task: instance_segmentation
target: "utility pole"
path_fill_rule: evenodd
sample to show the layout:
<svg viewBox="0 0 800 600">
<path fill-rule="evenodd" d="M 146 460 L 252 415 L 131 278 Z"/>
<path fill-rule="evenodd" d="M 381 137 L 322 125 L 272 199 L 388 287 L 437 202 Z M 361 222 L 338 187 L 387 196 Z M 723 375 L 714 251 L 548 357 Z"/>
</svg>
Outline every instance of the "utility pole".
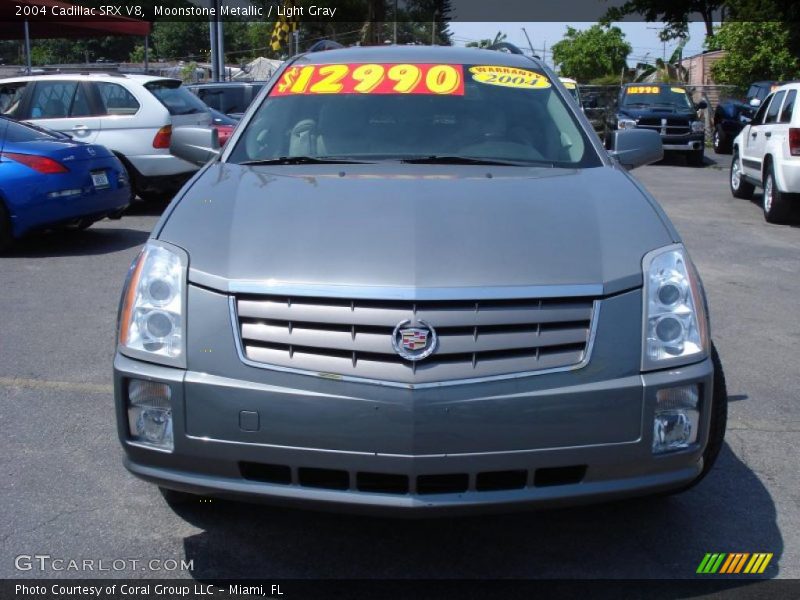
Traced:
<svg viewBox="0 0 800 600">
<path fill-rule="evenodd" d="M 524 26 L 521 28 L 527 40 L 532 55 L 536 54 L 533 47 L 531 40 Z"/>
<path fill-rule="evenodd" d="M 225 81 L 226 77 L 225 53 L 224 48 L 224 25 L 222 19 L 220 19 L 217 24 L 217 31 L 218 69 L 221 81 Z M 217 7 L 217 14 L 219 14 L 220 0 L 214 0 Z"/>
<path fill-rule="evenodd" d="M 214 17 L 210 17 L 209 23 L 210 45 L 210 51 L 211 75 L 212 81 L 219 81 L 218 58 L 218 45 L 217 26 L 217 22 Z"/>
<path fill-rule="evenodd" d="M 436 21 L 437 11 L 433 11 L 433 15 L 431 27 L 431 45 L 436 45 Z"/>
<path fill-rule="evenodd" d="M 662 39 L 662 60 L 665 64 L 666 62 L 666 40 Z M 661 31 L 665 30 L 663 28 L 655 27 L 647 27 L 647 29 Z"/>
<path fill-rule="evenodd" d="M 397 21 L 398 13 L 398 0 L 394 0 L 393 17 L 393 44 L 396 45 L 397 43 L 397 37 L 398 25 Z"/>
</svg>

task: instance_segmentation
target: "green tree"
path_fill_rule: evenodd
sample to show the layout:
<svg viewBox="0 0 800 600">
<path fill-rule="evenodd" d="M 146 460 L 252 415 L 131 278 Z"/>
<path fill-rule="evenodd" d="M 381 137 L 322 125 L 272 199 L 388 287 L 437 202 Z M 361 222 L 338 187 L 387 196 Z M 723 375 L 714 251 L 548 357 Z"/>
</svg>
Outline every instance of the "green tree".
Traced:
<svg viewBox="0 0 800 600">
<path fill-rule="evenodd" d="M 562 75 L 581 81 L 587 81 L 608 75 L 619 74 L 627 65 L 627 58 L 632 50 L 630 44 L 626 42 L 624 34 L 618 27 L 595 24 L 588 29 L 581 31 L 568 26 L 565 38 L 553 45 L 552 49 L 554 62 L 558 67 Z"/>
<path fill-rule="evenodd" d="M 700 15 L 705 25 L 707 36 L 713 36 L 714 13 L 726 4 L 728 0 L 629 0 L 620 6 L 610 8 L 604 16 L 603 21 L 607 23 L 623 20 L 626 16 L 637 14 L 649 22 L 664 22 L 666 26 L 661 33 L 661 40 L 667 40 L 686 36 L 691 15 Z"/>
<path fill-rule="evenodd" d="M 732 84 L 743 88 L 756 80 L 785 80 L 800 77 L 800 59 L 789 50 L 791 31 L 788 23 L 778 22 L 747 22 L 729 21 L 720 26 L 714 37 L 715 43 L 727 53 L 712 66 L 712 75 L 717 83 Z"/>
</svg>

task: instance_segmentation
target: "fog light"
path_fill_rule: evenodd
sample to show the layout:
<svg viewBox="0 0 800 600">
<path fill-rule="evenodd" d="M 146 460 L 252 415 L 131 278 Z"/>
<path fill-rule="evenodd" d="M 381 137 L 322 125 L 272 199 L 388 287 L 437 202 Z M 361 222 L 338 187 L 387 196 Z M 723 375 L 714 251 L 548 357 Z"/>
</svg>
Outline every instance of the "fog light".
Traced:
<svg viewBox="0 0 800 600">
<path fill-rule="evenodd" d="M 699 422 L 699 392 L 697 385 L 661 389 L 656 392 L 656 405 L 653 428 L 653 438 L 652 449 L 653 453 L 661 453 L 686 448 L 696 441 Z"/>
<path fill-rule="evenodd" d="M 129 430 L 132 440 L 141 443 L 167 450 L 172 450 L 174 446 L 171 404 L 171 388 L 166 384 L 134 379 L 128 382 L 128 416 Z"/>
</svg>

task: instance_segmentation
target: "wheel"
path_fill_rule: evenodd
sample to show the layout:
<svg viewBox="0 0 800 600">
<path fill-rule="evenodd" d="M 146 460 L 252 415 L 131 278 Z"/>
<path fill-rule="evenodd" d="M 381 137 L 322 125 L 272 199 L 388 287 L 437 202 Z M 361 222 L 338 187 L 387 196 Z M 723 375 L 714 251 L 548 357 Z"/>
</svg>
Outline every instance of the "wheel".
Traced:
<svg viewBox="0 0 800 600">
<path fill-rule="evenodd" d="M 166 488 L 159 487 L 159 490 L 162 496 L 168 505 L 175 507 L 176 506 L 183 506 L 189 504 L 198 502 L 201 497 L 196 495 Z"/>
<path fill-rule="evenodd" d="M 0 204 L 0 252 L 6 250 L 11 244 L 13 240 L 11 228 L 11 222 L 8 213 L 1 201 Z"/>
<path fill-rule="evenodd" d="M 715 347 L 712 342 L 711 351 L 711 358 L 714 369 L 713 384 L 713 391 L 711 403 L 711 418 L 708 441 L 703 454 L 703 467 L 699 475 L 693 480 L 682 487 L 657 494 L 655 496 L 668 496 L 684 492 L 694 487 L 701 482 L 712 469 L 721 451 L 727 426 L 728 404 L 728 398 L 725 377 L 721 362 Z"/>
<path fill-rule="evenodd" d="M 774 169 L 773 165 L 769 164 L 766 170 L 766 175 L 764 181 L 764 189 L 762 206 L 765 220 L 770 223 L 774 223 L 778 224 L 787 222 L 790 216 L 791 208 L 787 195 L 779 190 L 775 182 Z"/>
<path fill-rule="evenodd" d="M 691 166 L 696 167 L 700 167 L 704 166 L 704 149 L 700 148 L 702 149 L 693 151 L 687 155 L 687 163 Z"/>
<path fill-rule="evenodd" d="M 87 229 L 93 225 L 96 221 L 93 219 L 80 219 L 76 221 L 65 226 L 64 229 L 68 231 L 82 231 Z"/>
<path fill-rule="evenodd" d="M 731 152 L 731 143 L 727 135 L 723 131 L 721 125 L 716 125 L 713 136 L 713 149 L 718 154 L 727 154 Z"/>
<path fill-rule="evenodd" d="M 729 181 L 731 192 L 735 198 L 746 199 L 752 199 L 754 191 L 754 186 L 744 179 L 741 169 L 738 150 L 734 150 L 731 165 Z"/>
</svg>

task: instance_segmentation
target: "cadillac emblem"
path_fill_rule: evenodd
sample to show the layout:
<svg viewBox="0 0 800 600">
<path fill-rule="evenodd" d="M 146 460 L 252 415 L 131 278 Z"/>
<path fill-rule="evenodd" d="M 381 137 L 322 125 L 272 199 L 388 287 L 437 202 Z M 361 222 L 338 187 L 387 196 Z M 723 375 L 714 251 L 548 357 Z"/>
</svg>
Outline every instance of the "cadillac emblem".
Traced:
<svg viewBox="0 0 800 600">
<path fill-rule="evenodd" d="M 396 353 L 404 359 L 410 361 L 419 361 L 431 355 L 436 348 L 437 342 L 437 336 L 435 330 L 423 321 L 418 321 L 411 327 L 411 320 L 405 320 L 397 325 L 394 330 L 392 337 L 392 344 Z"/>
</svg>

